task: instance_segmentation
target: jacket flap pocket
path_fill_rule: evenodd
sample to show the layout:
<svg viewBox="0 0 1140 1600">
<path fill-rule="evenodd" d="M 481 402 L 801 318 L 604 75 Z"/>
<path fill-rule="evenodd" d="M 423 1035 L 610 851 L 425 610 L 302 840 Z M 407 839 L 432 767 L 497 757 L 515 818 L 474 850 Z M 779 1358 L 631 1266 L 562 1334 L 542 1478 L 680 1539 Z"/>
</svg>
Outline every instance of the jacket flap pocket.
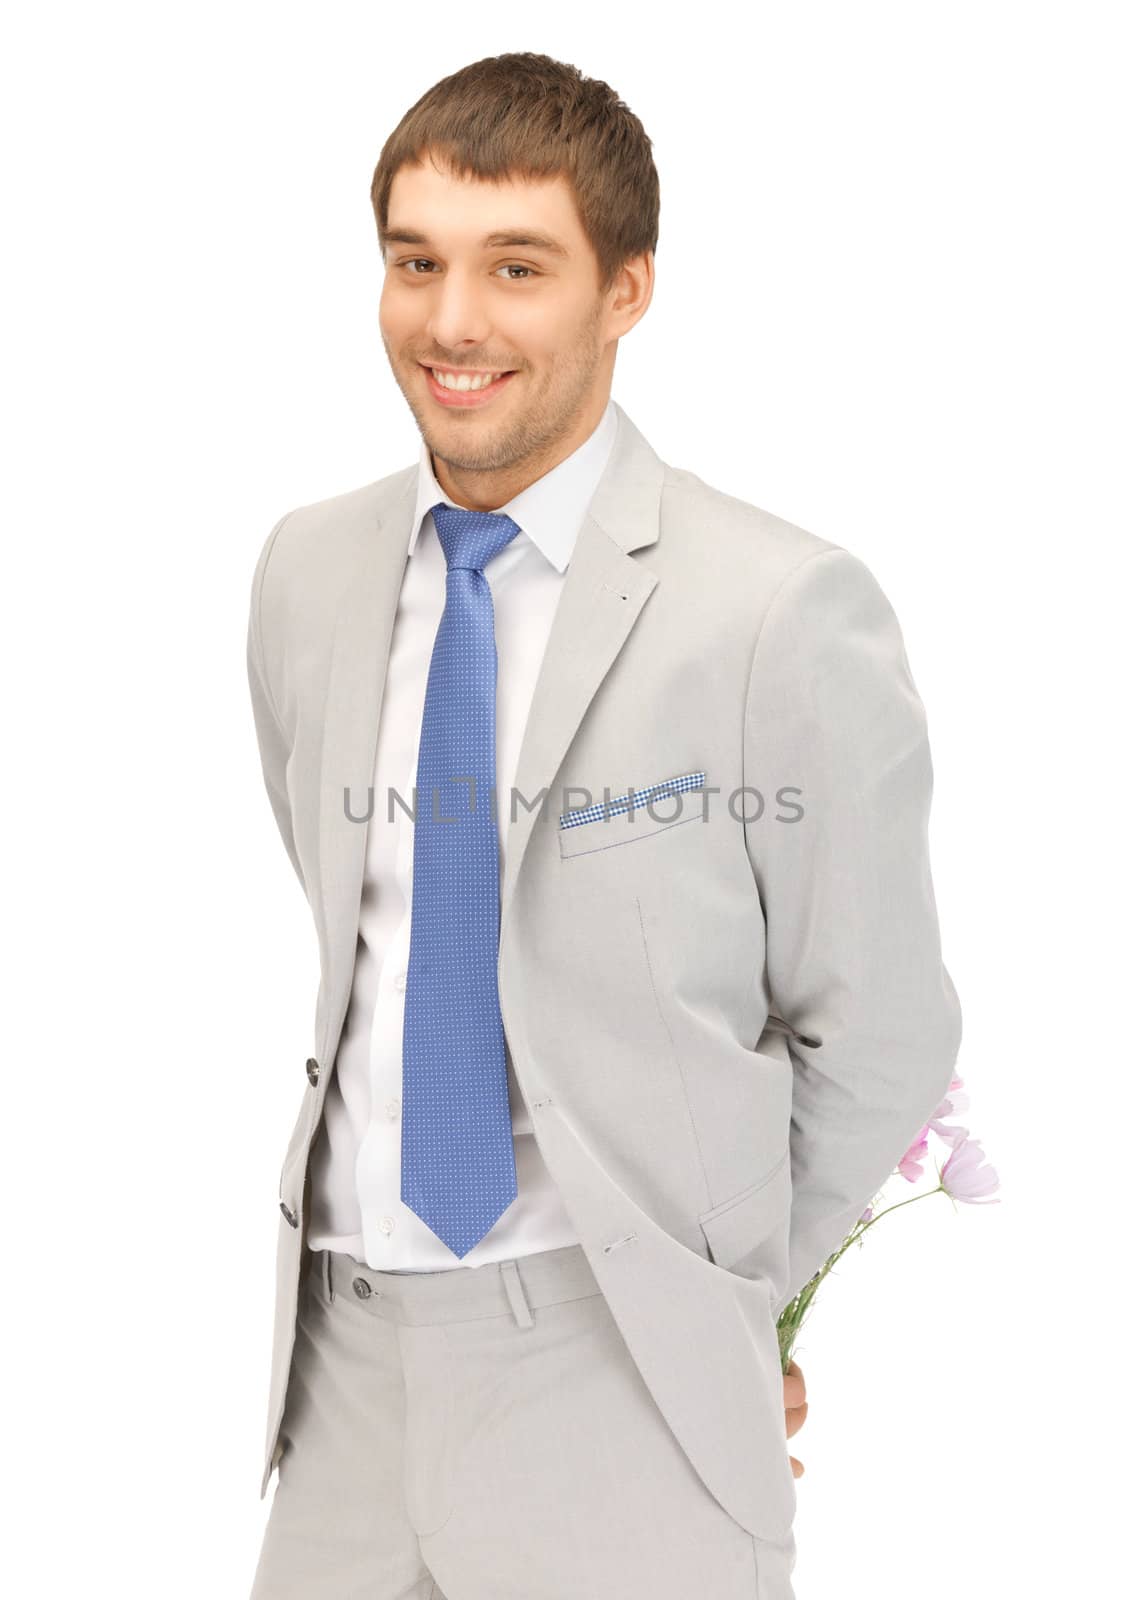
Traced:
<svg viewBox="0 0 1140 1600">
<path fill-rule="evenodd" d="M 790 1149 L 766 1176 L 740 1193 L 698 1217 L 712 1260 L 722 1267 L 731 1268 L 751 1252 L 768 1242 L 778 1230 L 781 1236 L 780 1250 L 786 1251 L 786 1242 L 781 1239 L 787 1228 L 790 1205 Z M 766 1275 L 773 1276 L 780 1266 L 780 1255 L 778 1250 L 774 1261 L 766 1265 Z"/>
</svg>

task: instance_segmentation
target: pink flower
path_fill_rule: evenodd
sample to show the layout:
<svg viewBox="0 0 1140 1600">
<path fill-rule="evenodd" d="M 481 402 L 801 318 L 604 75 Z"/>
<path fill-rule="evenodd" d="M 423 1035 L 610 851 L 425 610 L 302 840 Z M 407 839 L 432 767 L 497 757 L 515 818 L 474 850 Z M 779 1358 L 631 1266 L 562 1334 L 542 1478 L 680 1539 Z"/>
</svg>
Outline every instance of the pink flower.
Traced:
<svg viewBox="0 0 1140 1600">
<path fill-rule="evenodd" d="M 935 1109 L 927 1126 L 928 1130 L 933 1132 L 953 1149 L 968 1139 L 968 1129 L 949 1123 L 946 1118 L 960 1116 L 969 1106 L 969 1096 L 959 1092 L 963 1086 L 963 1080 L 955 1075 L 949 1084 L 946 1096 Z"/>
<path fill-rule="evenodd" d="M 928 1150 L 928 1143 L 926 1137 L 927 1130 L 925 1126 L 908 1148 L 898 1163 L 898 1173 L 912 1183 L 917 1181 L 922 1173 L 922 1162 Z"/>
<path fill-rule="evenodd" d="M 941 1185 L 953 1199 L 969 1203 L 986 1203 L 986 1197 L 993 1195 L 999 1186 L 999 1179 L 994 1168 L 985 1161 L 984 1151 L 978 1142 L 963 1135 L 954 1145 L 941 1170 Z"/>
</svg>

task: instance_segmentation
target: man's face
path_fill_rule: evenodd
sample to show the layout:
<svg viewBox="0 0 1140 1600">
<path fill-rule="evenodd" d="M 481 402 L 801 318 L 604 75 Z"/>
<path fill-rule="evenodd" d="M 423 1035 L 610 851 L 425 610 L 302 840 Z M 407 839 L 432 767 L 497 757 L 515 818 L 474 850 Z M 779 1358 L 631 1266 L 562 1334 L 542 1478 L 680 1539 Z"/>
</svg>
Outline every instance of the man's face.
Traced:
<svg viewBox="0 0 1140 1600">
<path fill-rule="evenodd" d="M 380 312 L 381 334 L 392 370 L 431 452 L 458 471 L 494 472 L 549 455 L 599 417 L 608 397 L 618 337 L 638 318 L 622 312 L 623 280 L 604 298 L 598 290 L 596 255 L 579 221 L 566 179 L 496 183 L 452 177 L 429 162 L 401 167 L 391 187 Z M 470 376 L 498 373 L 488 388 L 461 392 L 441 386 L 432 369 L 455 369 Z"/>
</svg>

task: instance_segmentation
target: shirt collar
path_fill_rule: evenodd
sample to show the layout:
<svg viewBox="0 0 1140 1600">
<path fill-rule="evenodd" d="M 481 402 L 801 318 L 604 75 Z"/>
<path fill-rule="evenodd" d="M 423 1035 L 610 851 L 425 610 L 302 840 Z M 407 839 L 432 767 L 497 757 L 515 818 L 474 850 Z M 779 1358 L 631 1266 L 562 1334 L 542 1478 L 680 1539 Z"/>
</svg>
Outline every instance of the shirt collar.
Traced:
<svg viewBox="0 0 1140 1600">
<path fill-rule="evenodd" d="M 608 459 L 617 431 L 617 414 L 611 398 L 595 430 L 575 451 L 497 510 L 510 516 L 559 573 L 565 572 L 584 517 Z M 429 447 L 422 440 L 419 459 L 417 496 L 408 549 L 410 557 L 432 507 L 442 500 L 451 505 L 457 504 L 440 488 L 433 469 Z"/>
</svg>

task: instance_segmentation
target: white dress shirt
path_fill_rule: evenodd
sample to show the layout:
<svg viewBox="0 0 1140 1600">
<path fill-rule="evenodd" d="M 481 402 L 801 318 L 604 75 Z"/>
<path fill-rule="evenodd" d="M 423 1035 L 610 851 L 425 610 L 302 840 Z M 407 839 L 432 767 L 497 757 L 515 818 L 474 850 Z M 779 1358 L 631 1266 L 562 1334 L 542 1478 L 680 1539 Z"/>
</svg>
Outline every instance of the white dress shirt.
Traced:
<svg viewBox="0 0 1140 1600">
<path fill-rule="evenodd" d="M 483 1239 L 460 1260 L 401 1199 L 401 1111 L 404 990 L 410 951 L 414 825 L 404 808 L 412 809 L 429 664 L 446 597 L 446 560 L 429 511 L 439 501 L 455 504 L 439 487 L 426 443 L 421 445 L 417 496 L 383 695 L 352 986 L 345 1024 L 312 1153 L 311 1249 L 343 1252 L 374 1269 L 409 1272 L 471 1267 L 579 1242 L 537 1145 L 507 1047 L 506 1062 L 519 1194 Z M 618 420 L 611 400 L 594 431 L 572 454 L 500 508 L 521 529 L 484 569 L 494 605 L 498 671 L 496 714 L 496 786 L 501 894 L 511 793 L 527 716 L 565 574 L 581 523 L 612 448 Z M 352 795 L 352 810 L 363 816 L 368 797 Z"/>
</svg>

